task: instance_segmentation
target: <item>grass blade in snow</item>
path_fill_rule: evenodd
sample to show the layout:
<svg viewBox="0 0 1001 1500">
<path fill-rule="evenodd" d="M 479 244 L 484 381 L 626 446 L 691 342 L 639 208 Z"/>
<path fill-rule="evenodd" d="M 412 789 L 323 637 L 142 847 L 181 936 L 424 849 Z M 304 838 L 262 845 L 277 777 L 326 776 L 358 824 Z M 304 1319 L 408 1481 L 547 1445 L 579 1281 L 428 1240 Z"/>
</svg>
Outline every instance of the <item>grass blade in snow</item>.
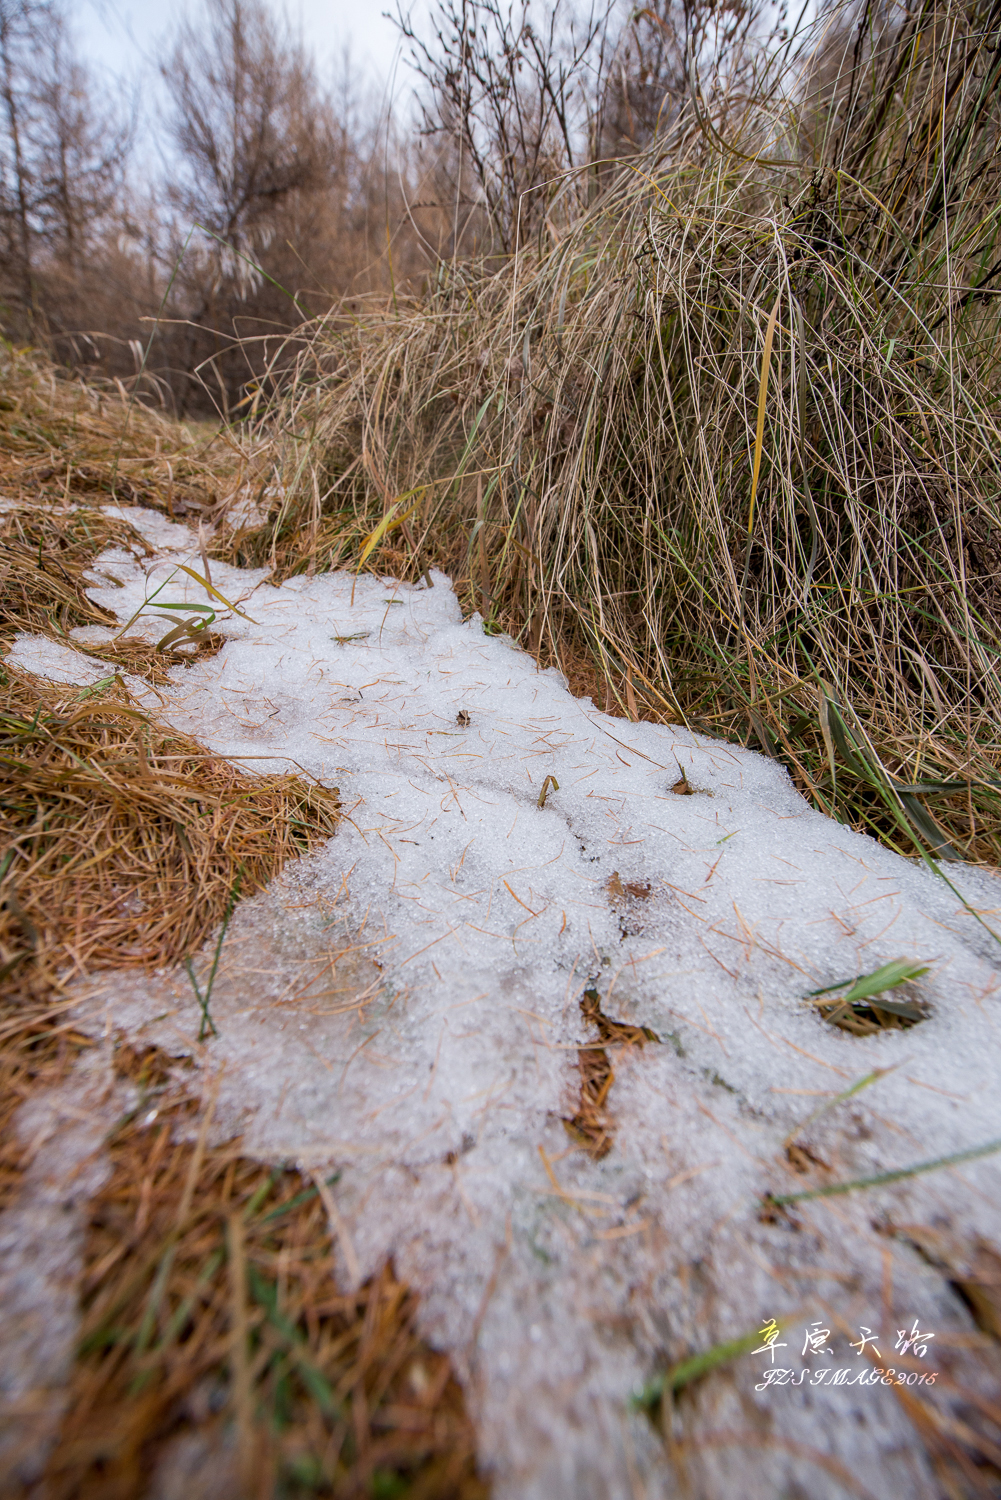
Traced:
<svg viewBox="0 0 1001 1500">
<path fill-rule="evenodd" d="M 844 1194 L 850 1192 L 884 1185 L 986 1156 L 1001 1150 L 1001 1139 L 986 1144 L 908 1167 L 896 1169 L 869 1177 L 861 1178 L 785 1195 L 766 1195 L 765 1205 L 785 1206 L 797 1202 Z"/>
<path fill-rule="evenodd" d="M 906 960 L 893 960 L 867 975 L 860 976 L 853 981 L 844 981 L 810 992 L 809 998 L 814 1000 L 817 1008 L 827 1022 L 862 1035 L 896 1023 L 916 1024 L 928 1017 L 927 1007 L 917 1002 L 899 999 L 885 1000 L 881 998 L 885 992 L 917 979 L 929 971 L 930 967 Z M 845 986 L 849 986 L 845 994 L 832 1000 L 820 999 Z M 893 1021 L 887 1022 L 884 1017 L 892 1017 Z"/>
</svg>

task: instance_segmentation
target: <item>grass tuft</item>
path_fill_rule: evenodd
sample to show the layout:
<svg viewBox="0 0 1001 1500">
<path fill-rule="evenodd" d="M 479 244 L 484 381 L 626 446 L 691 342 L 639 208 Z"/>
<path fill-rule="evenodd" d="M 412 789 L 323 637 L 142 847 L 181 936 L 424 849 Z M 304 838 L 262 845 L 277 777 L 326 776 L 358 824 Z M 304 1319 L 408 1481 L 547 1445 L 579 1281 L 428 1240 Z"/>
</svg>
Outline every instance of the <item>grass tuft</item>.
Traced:
<svg viewBox="0 0 1001 1500">
<path fill-rule="evenodd" d="M 926 1019 L 929 1013 L 927 1004 L 919 999 L 896 998 L 889 1000 L 884 998 L 886 992 L 912 982 L 929 972 L 929 967 L 906 960 L 893 960 L 869 974 L 859 976 L 853 981 L 845 980 L 812 992 L 809 996 L 822 1016 L 828 1023 L 858 1035 L 865 1035 L 885 1029 L 906 1029 Z M 831 999 L 833 993 L 839 989 L 845 992 Z"/>
</svg>

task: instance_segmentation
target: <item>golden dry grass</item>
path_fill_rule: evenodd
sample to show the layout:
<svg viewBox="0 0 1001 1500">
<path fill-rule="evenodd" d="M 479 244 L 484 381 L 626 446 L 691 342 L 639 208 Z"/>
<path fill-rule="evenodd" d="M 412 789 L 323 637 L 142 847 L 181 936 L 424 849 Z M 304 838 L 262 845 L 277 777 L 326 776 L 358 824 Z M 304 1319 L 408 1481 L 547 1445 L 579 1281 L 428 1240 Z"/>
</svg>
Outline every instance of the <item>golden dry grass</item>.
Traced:
<svg viewBox="0 0 1001 1500">
<path fill-rule="evenodd" d="M 857 15 L 843 5 L 822 10 L 816 34 L 752 60 L 753 87 L 731 94 L 721 73 L 698 107 L 668 110 L 656 139 L 585 193 L 581 179 L 553 181 L 545 225 L 506 260 L 442 264 L 425 295 L 320 323 L 268 421 L 282 460 L 266 524 L 234 541 L 229 556 L 289 572 L 355 563 L 368 536 L 371 566 L 415 580 L 428 565 L 441 566 L 490 630 L 506 629 L 546 664 L 588 655 L 604 691 L 628 714 L 676 721 L 757 747 L 782 762 L 813 804 L 909 855 L 997 862 L 1001 856 L 999 424 L 999 58 L 993 7 L 942 1 Z"/>
<path fill-rule="evenodd" d="M 106 547 L 123 547 L 139 557 L 150 556 L 151 549 L 129 523 L 86 508 L 48 510 L 39 503 L 16 506 L 0 518 L 0 641 L 10 641 L 18 631 L 29 631 L 63 641 L 76 626 L 114 626 L 117 620 L 88 597 L 85 590 L 95 582 L 111 582 L 111 574 L 98 578 L 90 568 L 95 556 Z M 143 638 L 126 636 L 98 644 L 73 641 L 74 648 L 109 664 L 114 670 L 139 674 L 155 686 L 167 681 L 170 667 L 188 663 L 219 651 L 225 638 L 206 629 L 197 638 L 163 650 Z"/>
<path fill-rule="evenodd" d="M 76 1043 L 61 997 L 71 980 L 99 968 L 163 965 L 196 951 L 223 917 L 238 878 L 244 895 L 260 888 L 291 858 L 334 833 L 338 814 L 337 793 L 292 776 L 252 777 L 237 772 L 189 738 L 166 730 L 135 706 L 117 674 L 86 690 L 58 687 L 16 670 L 0 661 L 0 818 L 5 834 L 0 863 L 0 1128 L 34 1089 L 62 1077 Z M 0 586 L 0 624 L 8 632 L 37 629 L 54 562 L 43 550 L 46 570 L 14 568 Z M 96 526 L 88 543 L 71 546 L 76 578 L 56 577 L 73 623 L 90 608 L 80 576 L 109 535 Z M 0 1204 L 8 1200 L 20 1177 L 20 1151 L 6 1129 L 0 1149 Z M 65 531 L 39 511 L 37 525 L 42 535 L 63 536 Z"/>
<path fill-rule="evenodd" d="M 357 1292 L 343 1294 L 334 1282 L 330 1230 L 317 1186 L 291 1170 L 271 1169 L 242 1155 L 238 1142 L 206 1147 L 198 1104 L 188 1096 L 171 1059 L 151 1049 L 139 1054 L 122 1042 L 116 1049 L 116 1071 L 136 1086 L 136 1103 L 108 1140 L 113 1175 L 91 1206 L 81 1294 L 83 1322 L 68 1411 L 44 1481 L 50 1500 L 129 1500 L 143 1493 L 158 1462 L 181 1471 L 184 1500 L 238 1500 L 276 1495 L 407 1496 L 414 1500 L 484 1500 L 487 1490 L 474 1471 L 474 1436 L 447 1358 L 430 1350 L 414 1332 L 415 1299 L 388 1266 Z"/>
<path fill-rule="evenodd" d="M 165 729 L 132 703 L 119 677 L 83 690 L 51 686 L 8 667 L 0 691 L 0 799 L 11 842 L 3 858 L 0 976 L 14 978 L 23 991 L 37 994 L 61 987 L 68 978 L 113 965 L 167 965 L 198 949 L 222 918 L 238 877 L 243 895 L 263 887 L 289 859 L 334 833 L 338 814 L 337 792 L 289 775 L 255 777 L 240 773 L 187 737 Z"/>
<path fill-rule="evenodd" d="M 333 833 L 339 815 L 336 793 L 293 776 L 248 777 L 208 754 L 195 741 L 165 730 L 134 706 L 118 677 L 83 692 L 46 684 L 0 663 L 0 814 L 7 837 L 0 861 L 0 1124 L 29 1093 L 65 1068 L 73 1034 L 61 1021 L 68 981 L 98 969 L 168 964 L 196 951 L 222 919 L 238 880 L 244 895 L 260 888 L 291 858 Z M 14 1189 L 19 1156 L 7 1132 L 1 1154 L 0 1202 Z"/>
<path fill-rule="evenodd" d="M 0 344 L 0 497 L 28 503 L 142 504 L 179 518 L 207 514 L 237 486 L 247 460 L 226 433 L 214 425 L 181 425 L 135 402 L 118 382 L 97 388 L 57 371 L 45 357 L 30 350 Z"/>
</svg>

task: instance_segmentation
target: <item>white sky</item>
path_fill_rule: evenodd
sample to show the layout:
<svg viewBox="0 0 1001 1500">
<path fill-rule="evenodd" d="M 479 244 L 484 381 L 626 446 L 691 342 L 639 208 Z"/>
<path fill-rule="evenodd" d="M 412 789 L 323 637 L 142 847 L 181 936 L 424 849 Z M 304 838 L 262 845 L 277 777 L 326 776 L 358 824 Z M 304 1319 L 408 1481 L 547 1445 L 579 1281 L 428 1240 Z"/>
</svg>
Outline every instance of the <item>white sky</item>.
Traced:
<svg viewBox="0 0 1001 1500">
<path fill-rule="evenodd" d="M 70 7 L 76 33 L 88 56 L 115 73 L 133 77 L 156 65 L 166 39 L 191 7 L 182 0 L 79 0 Z M 322 76 L 340 57 L 345 44 L 349 44 L 354 64 L 373 82 L 386 83 L 392 74 L 398 39 L 396 28 L 381 13 L 395 8 L 386 0 L 289 0 L 284 9 L 294 24 L 301 27 L 304 40 L 314 49 Z M 408 86 L 407 70 L 399 69 L 396 88 Z M 426 8 L 426 0 L 419 0 L 412 6 L 415 16 Z"/>
</svg>

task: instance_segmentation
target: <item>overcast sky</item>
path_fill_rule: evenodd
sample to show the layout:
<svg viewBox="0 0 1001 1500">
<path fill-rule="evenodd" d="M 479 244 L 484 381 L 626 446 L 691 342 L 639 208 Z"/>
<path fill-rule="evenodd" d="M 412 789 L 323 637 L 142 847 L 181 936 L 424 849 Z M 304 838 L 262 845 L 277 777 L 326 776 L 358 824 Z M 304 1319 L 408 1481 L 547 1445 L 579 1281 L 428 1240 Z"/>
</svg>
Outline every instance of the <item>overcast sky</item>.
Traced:
<svg viewBox="0 0 1001 1500">
<path fill-rule="evenodd" d="M 136 76 L 146 63 L 156 66 L 164 39 L 191 8 L 186 0 L 76 0 L 70 7 L 77 33 L 89 56 L 116 73 Z M 284 9 L 294 24 L 301 27 L 303 38 L 314 51 L 322 74 L 327 72 L 349 42 L 353 63 L 373 81 L 387 83 L 392 73 L 398 38 L 396 28 L 380 13 L 396 8 L 387 0 L 289 0 Z M 406 71 L 400 68 L 396 86 L 410 87 Z M 416 0 L 412 7 L 416 17 L 426 9 L 426 0 Z"/>
</svg>

